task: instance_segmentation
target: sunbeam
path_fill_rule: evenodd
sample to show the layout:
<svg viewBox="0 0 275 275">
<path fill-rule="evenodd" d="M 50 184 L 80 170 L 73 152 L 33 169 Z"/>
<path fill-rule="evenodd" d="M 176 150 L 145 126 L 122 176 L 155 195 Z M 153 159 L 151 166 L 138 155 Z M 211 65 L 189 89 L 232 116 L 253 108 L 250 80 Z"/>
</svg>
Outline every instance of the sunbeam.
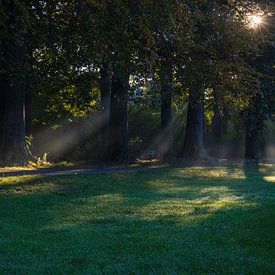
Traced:
<svg viewBox="0 0 275 275">
<path fill-rule="evenodd" d="M 104 127 L 108 124 L 108 118 L 107 114 L 103 113 L 93 113 L 84 119 L 78 122 L 73 122 L 69 124 L 65 121 L 61 122 L 62 127 L 56 130 L 53 134 L 49 134 L 51 127 L 46 128 L 39 132 L 34 134 L 35 144 L 34 148 L 37 148 L 38 154 L 41 155 L 46 152 L 49 154 L 49 158 L 52 159 L 53 158 L 59 160 L 72 150 L 76 149 L 80 145 L 84 142 L 88 140 L 92 140 L 98 138 L 100 131 Z"/>
</svg>

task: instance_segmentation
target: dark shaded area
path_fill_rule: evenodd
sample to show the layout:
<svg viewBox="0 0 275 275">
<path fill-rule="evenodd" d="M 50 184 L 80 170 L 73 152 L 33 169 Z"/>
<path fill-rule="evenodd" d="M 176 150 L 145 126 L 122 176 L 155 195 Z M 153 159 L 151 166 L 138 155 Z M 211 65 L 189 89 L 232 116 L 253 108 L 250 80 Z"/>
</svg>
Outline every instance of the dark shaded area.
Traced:
<svg viewBox="0 0 275 275">
<path fill-rule="evenodd" d="M 161 128 L 160 141 L 158 145 L 158 151 L 162 159 L 166 159 L 172 156 L 173 147 L 172 138 L 172 106 L 173 84 L 173 68 L 170 60 L 166 60 L 162 62 L 160 74 L 161 94 Z"/>
<path fill-rule="evenodd" d="M 108 160 L 113 161 L 128 160 L 129 156 L 128 139 L 128 101 L 129 79 L 129 73 L 124 71 L 119 67 L 114 68 L 114 74 L 112 79 L 111 98 L 110 112 L 109 129 L 109 137 L 108 144 L 109 142 L 108 153 Z"/>
</svg>

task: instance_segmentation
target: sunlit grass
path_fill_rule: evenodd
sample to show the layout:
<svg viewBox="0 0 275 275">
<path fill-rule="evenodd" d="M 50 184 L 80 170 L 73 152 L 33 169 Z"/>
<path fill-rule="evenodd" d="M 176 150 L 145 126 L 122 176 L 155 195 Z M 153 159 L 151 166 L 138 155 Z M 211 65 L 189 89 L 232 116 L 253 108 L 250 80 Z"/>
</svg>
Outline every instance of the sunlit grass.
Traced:
<svg viewBox="0 0 275 275">
<path fill-rule="evenodd" d="M 75 166 L 80 164 L 78 163 L 68 162 L 62 161 L 64 162 L 58 162 L 54 163 L 45 161 L 43 162 L 37 162 L 30 161 L 27 165 L 23 166 L 16 166 L 0 167 L 0 174 L 4 172 L 22 171 L 26 171 L 39 169 L 44 168 L 49 168 L 66 167 L 70 167 Z"/>
<path fill-rule="evenodd" d="M 136 172 L 125 174 L 81 175 L 52 177 L 43 178 L 36 176 L 12 177 L 0 178 L 0 273 L 95 274 L 183 274 L 208 273 L 225 274 L 229 273 L 246 274 L 274 274 L 275 248 L 274 238 L 275 202 L 275 186 L 265 179 L 274 173 L 274 166 L 270 166 L 260 172 L 254 168 L 207 168 L 201 167 L 153 170 L 149 172 Z"/>
<path fill-rule="evenodd" d="M 265 175 L 264 180 L 268 182 L 275 183 L 275 176 L 266 176 Z"/>
</svg>

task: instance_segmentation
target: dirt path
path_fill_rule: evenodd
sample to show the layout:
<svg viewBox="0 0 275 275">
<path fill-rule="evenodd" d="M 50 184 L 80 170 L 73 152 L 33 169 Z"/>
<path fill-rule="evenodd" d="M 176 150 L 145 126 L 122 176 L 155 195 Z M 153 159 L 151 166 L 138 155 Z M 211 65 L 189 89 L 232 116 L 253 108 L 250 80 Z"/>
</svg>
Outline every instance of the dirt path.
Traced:
<svg viewBox="0 0 275 275">
<path fill-rule="evenodd" d="M 133 165 L 101 167 L 81 167 L 77 166 L 71 167 L 57 167 L 43 168 L 32 170 L 26 170 L 28 169 L 20 170 L 13 170 L 11 171 L 0 168 L 0 177 L 19 176 L 29 175 L 48 176 L 72 175 L 87 174 L 92 174 L 115 173 L 123 173 L 143 171 L 148 171 L 156 169 L 167 168 L 179 168 L 196 166 L 213 167 L 230 166 L 234 166 L 243 167 L 244 163 L 240 162 L 222 161 L 218 163 L 189 163 L 183 162 L 171 164 L 163 164 L 141 165 Z M 260 164 L 250 163 L 249 166 L 257 166 Z M 260 162 L 263 163 L 269 163 L 274 164 L 274 162 Z"/>
<path fill-rule="evenodd" d="M 0 177 L 19 176 L 29 175 L 48 176 L 72 175 L 87 174 L 92 174 L 115 173 L 124 173 L 142 171 L 148 171 L 156 169 L 171 167 L 173 167 L 171 165 L 167 164 L 162 164 L 164 165 L 144 166 L 137 166 L 133 167 L 125 166 L 118 166 L 103 168 L 75 168 L 71 167 L 51 168 L 44 168 L 33 170 L 23 170 L 7 171 L 3 171 L 5 170 L 0 171 Z"/>
</svg>

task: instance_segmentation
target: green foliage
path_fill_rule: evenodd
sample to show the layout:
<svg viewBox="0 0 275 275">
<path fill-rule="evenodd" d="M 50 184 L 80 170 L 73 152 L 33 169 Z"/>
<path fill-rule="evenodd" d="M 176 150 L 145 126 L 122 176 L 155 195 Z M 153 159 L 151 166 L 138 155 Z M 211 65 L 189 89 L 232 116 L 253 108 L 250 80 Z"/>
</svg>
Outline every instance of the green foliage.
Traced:
<svg viewBox="0 0 275 275">
<path fill-rule="evenodd" d="M 133 156 L 138 156 L 142 150 L 154 149 L 154 140 L 159 133 L 160 129 L 159 125 L 160 121 L 160 114 L 159 109 L 152 113 L 152 110 L 144 110 L 139 107 L 131 106 L 129 110 L 129 129 L 130 143 L 129 143 Z"/>
</svg>

